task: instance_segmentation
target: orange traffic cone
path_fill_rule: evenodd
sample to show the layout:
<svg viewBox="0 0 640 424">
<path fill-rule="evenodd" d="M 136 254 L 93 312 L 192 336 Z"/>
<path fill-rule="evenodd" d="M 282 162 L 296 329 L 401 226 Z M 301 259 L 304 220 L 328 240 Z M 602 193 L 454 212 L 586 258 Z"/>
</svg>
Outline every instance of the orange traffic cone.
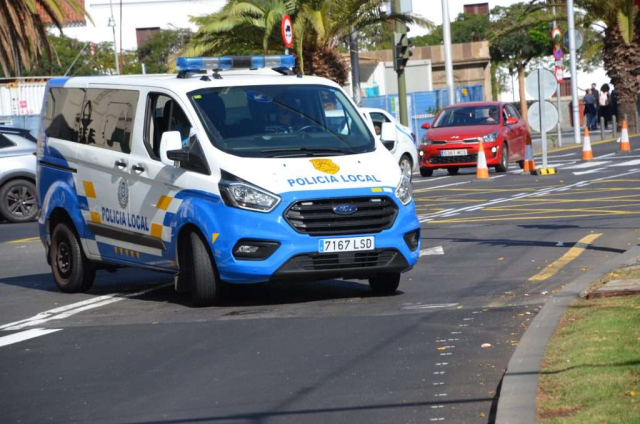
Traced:
<svg viewBox="0 0 640 424">
<path fill-rule="evenodd" d="M 528 173 L 535 170 L 536 168 L 531 140 L 528 136 L 526 139 L 525 152 L 525 156 L 523 172 Z"/>
<path fill-rule="evenodd" d="M 585 161 L 589 161 L 593 160 L 593 154 L 591 146 L 589 132 L 588 127 L 585 127 L 584 138 L 582 156 L 582 160 Z"/>
<path fill-rule="evenodd" d="M 627 124 L 626 120 L 622 120 L 622 126 L 620 146 L 620 151 L 630 151 L 631 149 L 629 137 Z"/>
<path fill-rule="evenodd" d="M 484 149 L 483 140 L 482 138 L 478 138 L 479 143 L 478 147 L 477 164 L 477 179 L 489 179 L 489 173 L 487 165 L 486 157 Z"/>
</svg>

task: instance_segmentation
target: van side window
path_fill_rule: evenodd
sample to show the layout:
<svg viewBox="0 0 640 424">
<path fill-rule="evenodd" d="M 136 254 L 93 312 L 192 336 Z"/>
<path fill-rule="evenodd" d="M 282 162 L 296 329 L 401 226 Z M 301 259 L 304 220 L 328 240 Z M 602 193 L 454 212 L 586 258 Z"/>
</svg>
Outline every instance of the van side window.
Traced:
<svg viewBox="0 0 640 424">
<path fill-rule="evenodd" d="M 133 128 L 135 112 L 139 95 L 138 91 L 127 90 L 93 89 L 89 88 L 87 92 L 82 108 L 80 121 L 79 142 L 85 144 L 91 145 L 128 154 L 131 150 L 131 133 Z"/>
<path fill-rule="evenodd" d="M 191 125 L 182 108 L 170 97 L 166 95 L 157 93 L 150 93 L 147 102 L 147 120 L 145 124 L 145 129 L 144 142 L 147 150 L 152 159 L 156 160 L 160 160 L 159 151 L 162 134 L 167 131 L 179 131 L 184 147 L 188 146 Z"/>
<path fill-rule="evenodd" d="M 85 94 L 86 89 L 74 88 L 50 88 L 47 94 L 46 105 L 44 113 L 44 118 L 45 132 L 47 136 L 73 142 L 78 142 L 78 132 L 81 119 L 80 113 L 82 104 Z"/>
</svg>

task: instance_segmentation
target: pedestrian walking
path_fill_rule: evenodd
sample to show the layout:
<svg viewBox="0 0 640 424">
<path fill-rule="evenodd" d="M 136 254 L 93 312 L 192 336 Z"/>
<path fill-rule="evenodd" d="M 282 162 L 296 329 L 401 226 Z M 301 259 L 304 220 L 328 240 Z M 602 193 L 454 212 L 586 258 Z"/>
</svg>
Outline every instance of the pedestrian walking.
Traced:
<svg viewBox="0 0 640 424">
<path fill-rule="evenodd" d="M 586 120 L 584 125 L 591 130 L 596 130 L 597 126 L 596 120 L 597 116 L 596 99 L 592 93 L 592 89 L 587 89 L 585 95 L 583 99 L 584 105 L 584 112 Z"/>
<path fill-rule="evenodd" d="M 600 92 L 598 96 L 598 119 L 604 116 L 604 129 L 606 130 L 609 123 L 611 119 L 611 110 L 610 106 L 611 102 L 609 90 L 609 85 L 606 83 L 602 85 Z"/>
</svg>

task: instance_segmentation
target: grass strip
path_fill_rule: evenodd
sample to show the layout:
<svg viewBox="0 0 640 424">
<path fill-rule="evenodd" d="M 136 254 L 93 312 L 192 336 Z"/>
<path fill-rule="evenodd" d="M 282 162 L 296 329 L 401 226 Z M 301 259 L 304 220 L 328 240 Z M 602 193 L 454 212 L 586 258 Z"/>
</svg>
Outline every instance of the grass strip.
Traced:
<svg viewBox="0 0 640 424">
<path fill-rule="evenodd" d="M 576 300 L 565 313 L 554 335 L 548 345 L 543 362 L 538 391 L 538 423 L 640 423 L 640 296 L 626 296 Z"/>
</svg>

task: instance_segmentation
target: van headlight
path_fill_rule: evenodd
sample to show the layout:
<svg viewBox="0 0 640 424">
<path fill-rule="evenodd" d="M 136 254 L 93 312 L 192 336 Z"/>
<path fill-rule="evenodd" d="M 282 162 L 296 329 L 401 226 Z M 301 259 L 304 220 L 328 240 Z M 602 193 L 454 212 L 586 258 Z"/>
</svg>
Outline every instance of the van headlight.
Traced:
<svg viewBox="0 0 640 424">
<path fill-rule="evenodd" d="M 489 134 L 484 136 L 483 137 L 483 141 L 486 142 L 493 142 L 497 141 L 499 132 L 497 131 L 495 131 Z"/>
<path fill-rule="evenodd" d="M 221 180 L 219 184 L 220 192 L 224 203 L 228 206 L 249 210 L 268 213 L 273 210 L 280 202 L 281 198 L 265 190 L 246 182 L 238 181 Z"/>
<path fill-rule="evenodd" d="M 404 175 L 403 175 L 395 191 L 396 197 L 400 200 L 403 205 L 407 205 L 412 199 L 412 190 L 410 180 Z"/>
</svg>

